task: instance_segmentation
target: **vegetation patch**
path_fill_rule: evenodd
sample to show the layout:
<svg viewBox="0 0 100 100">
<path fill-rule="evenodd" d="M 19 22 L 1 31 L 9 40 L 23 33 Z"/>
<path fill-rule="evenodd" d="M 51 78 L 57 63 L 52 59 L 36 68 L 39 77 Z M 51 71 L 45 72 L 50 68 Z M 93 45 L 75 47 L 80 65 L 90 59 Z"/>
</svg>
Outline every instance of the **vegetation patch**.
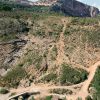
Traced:
<svg viewBox="0 0 100 100">
<path fill-rule="evenodd" d="M 44 100 L 52 100 L 52 96 L 46 96 Z"/>
<path fill-rule="evenodd" d="M 19 84 L 20 80 L 21 80 L 26 77 L 27 74 L 26 73 L 24 69 L 20 67 L 17 67 L 8 72 L 5 76 L 0 79 L 0 84 L 3 86 L 12 87 L 16 88 Z"/>
<path fill-rule="evenodd" d="M 50 90 L 50 93 L 60 94 L 65 95 L 70 94 L 70 96 L 73 92 L 70 90 L 66 89 L 62 89 L 58 88 L 60 89 L 54 89 Z"/>
<path fill-rule="evenodd" d="M 93 100 L 89 95 L 84 99 L 87 100 Z"/>
<path fill-rule="evenodd" d="M 91 84 L 91 87 L 94 87 L 96 91 L 93 95 L 93 100 L 98 100 L 100 97 L 100 66 L 97 70 L 93 80 Z"/>
<path fill-rule="evenodd" d="M 60 17 L 51 16 L 46 17 L 45 19 L 41 18 L 39 20 L 34 22 L 33 26 L 33 30 L 31 30 L 31 33 L 36 36 L 38 36 L 43 38 L 47 37 L 45 38 L 50 37 L 48 38 L 53 37 L 51 38 L 56 39 L 60 36 L 59 35 L 62 31 L 63 25 L 61 23 L 61 19 L 58 18 Z"/>
<path fill-rule="evenodd" d="M 17 39 L 17 38 L 16 34 L 0 34 L 0 42 L 6 42 L 12 40 Z"/>
<path fill-rule="evenodd" d="M 62 85 L 67 84 L 65 85 L 77 84 L 81 82 L 82 82 L 87 79 L 87 77 L 88 73 L 86 71 L 72 68 L 72 66 L 64 64 L 62 66 L 60 78 L 60 82 Z"/>
<path fill-rule="evenodd" d="M 38 71 L 41 67 L 42 62 L 43 58 L 43 56 L 38 53 L 40 52 L 33 50 L 35 51 L 31 51 L 27 53 L 28 54 L 23 57 L 23 61 L 22 62 L 23 66 L 28 66 L 34 64 L 36 69 L 38 69 Z"/>
<path fill-rule="evenodd" d="M 57 75 L 55 73 L 51 72 L 51 73 L 41 79 L 43 81 L 50 82 L 51 81 L 55 81 L 57 79 Z"/>
<path fill-rule="evenodd" d="M 89 44 L 95 47 L 100 47 L 100 29 L 96 29 L 96 30 L 89 32 L 85 32 L 84 37 L 83 35 L 83 40 L 84 38 L 86 42 L 87 40 Z"/>
<path fill-rule="evenodd" d="M 73 18 L 71 23 L 75 25 L 86 25 L 84 26 L 90 25 L 94 25 L 98 24 L 98 18 L 88 18 L 90 17 L 86 18 L 81 18 L 75 17 L 77 18 Z"/>
<path fill-rule="evenodd" d="M 0 94 L 7 94 L 9 91 L 6 89 L 1 87 L 0 90 Z"/>
</svg>

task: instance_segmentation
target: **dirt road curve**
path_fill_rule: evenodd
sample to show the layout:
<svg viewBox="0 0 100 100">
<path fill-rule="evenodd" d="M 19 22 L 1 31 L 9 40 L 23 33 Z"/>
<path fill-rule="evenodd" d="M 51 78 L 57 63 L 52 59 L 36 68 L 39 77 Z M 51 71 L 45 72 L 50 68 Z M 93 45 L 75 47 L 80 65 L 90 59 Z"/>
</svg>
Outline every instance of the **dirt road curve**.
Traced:
<svg viewBox="0 0 100 100">
<path fill-rule="evenodd" d="M 68 98 L 68 100 L 72 99 L 70 100 L 74 100 L 79 97 L 82 97 L 82 100 L 86 100 L 85 99 L 88 95 L 89 94 L 88 91 L 89 86 L 91 83 L 93 79 L 97 69 L 100 65 L 100 61 L 98 61 L 98 62 L 94 64 L 94 65 L 89 68 L 89 71 L 90 73 L 87 80 L 83 83 L 83 85 L 81 89 L 76 95 L 66 97 Z"/>
<path fill-rule="evenodd" d="M 59 89 L 57 88 L 64 89 L 68 89 L 74 91 L 72 92 L 76 91 L 72 88 L 75 87 L 82 85 L 82 87 L 80 91 L 77 91 L 77 94 L 73 95 L 69 95 L 65 97 L 69 100 L 75 100 L 79 97 L 82 97 L 82 100 L 85 100 L 85 97 L 89 96 L 88 95 L 88 89 L 90 84 L 94 77 L 96 71 L 98 67 L 99 65 L 100 67 L 100 61 L 98 61 L 98 62 L 94 64 L 94 65 L 89 68 L 89 71 L 90 73 L 87 80 L 79 84 L 74 85 L 70 86 L 56 86 L 47 84 L 43 85 L 45 84 L 36 85 L 34 84 L 29 87 L 25 88 L 12 89 L 11 91 L 12 93 L 15 92 L 19 95 L 21 93 L 27 92 L 38 91 L 41 93 L 40 96 L 49 95 L 50 94 L 48 90 L 51 89 Z M 7 99 L 0 99 L 1 100 L 9 100 Z M 59 95 L 61 97 L 66 95 Z M 51 94 L 54 95 L 56 94 Z"/>
</svg>

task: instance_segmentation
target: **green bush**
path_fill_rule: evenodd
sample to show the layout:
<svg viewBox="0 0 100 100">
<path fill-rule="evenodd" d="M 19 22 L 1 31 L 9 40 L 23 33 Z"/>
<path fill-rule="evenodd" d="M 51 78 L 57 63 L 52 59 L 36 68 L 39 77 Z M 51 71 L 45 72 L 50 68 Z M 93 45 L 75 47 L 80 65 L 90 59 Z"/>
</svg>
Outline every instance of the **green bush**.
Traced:
<svg viewBox="0 0 100 100">
<path fill-rule="evenodd" d="M 87 100 L 91 100 L 93 99 L 89 96 L 88 96 L 84 99 Z"/>
<path fill-rule="evenodd" d="M 45 100 L 51 100 L 52 98 L 52 96 L 49 96 L 45 97 Z"/>
<path fill-rule="evenodd" d="M 7 94 L 9 91 L 8 90 L 4 88 L 0 88 L 0 94 Z"/>
<path fill-rule="evenodd" d="M 62 66 L 60 78 L 60 82 L 62 85 L 65 84 L 69 85 L 72 84 L 77 84 L 81 82 L 82 82 L 87 79 L 87 77 L 88 73 L 86 71 L 72 68 L 73 67 L 65 64 L 62 65 Z"/>
<path fill-rule="evenodd" d="M 6 4 L 2 2 L 0 2 L 0 11 L 3 11 L 1 10 L 6 11 L 11 11 L 12 9 L 12 7 L 8 4 Z"/>
</svg>

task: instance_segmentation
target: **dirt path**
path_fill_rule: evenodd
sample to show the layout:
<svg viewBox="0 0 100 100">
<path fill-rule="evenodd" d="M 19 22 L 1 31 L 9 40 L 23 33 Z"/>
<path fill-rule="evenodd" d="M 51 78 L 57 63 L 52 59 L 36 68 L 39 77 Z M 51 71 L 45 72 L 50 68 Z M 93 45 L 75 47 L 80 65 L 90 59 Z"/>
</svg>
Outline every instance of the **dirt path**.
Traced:
<svg viewBox="0 0 100 100">
<path fill-rule="evenodd" d="M 83 85 L 83 86 L 80 92 L 79 91 L 79 95 L 85 94 L 82 96 L 85 97 L 88 95 L 88 89 L 93 79 L 97 69 L 100 65 L 100 61 L 98 61 L 98 62 L 94 64 L 94 65 L 89 68 L 89 70 L 90 74 L 89 74 L 88 78 Z"/>
<path fill-rule="evenodd" d="M 61 65 L 64 61 L 65 52 L 64 51 L 65 44 L 64 43 L 64 34 L 66 27 L 66 22 L 63 18 L 62 20 L 63 26 L 62 32 L 60 33 L 60 37 L 58 43 L 56 44 L 57 48 L 58 52 L 57 50 L 58 53 L 56 61 L 56 65 Z"/>
<path fill-rule="evenodd" d="M 49 95 L 52 93 L 49 93 L 49 90 L 52 89 L 60 89 L 58 88 L 63 89 L 67 89 L 71 90 L 76 94 L 70 95 L 66 95 L 68 96 L 64 95 L 57 95 L 61 97 L 63 96 L 66 96 L 67 100 L 75 100 L 79 97 L 82 97 L 82 100 L 85 100 L 85 97 L 87 97 L 89 93 L 88 92 L 89 85 L 90 85 L 92 80 L 93 80 L 95 73 L 97 69 L 100 64 L 100 61 L 99 61 L 96 63 L 88 69 L 89 73 L 88 79 L 85 81 L 75 85 L 69 86 L 57 86 L 50 84 L 37 84 L 39 85 L 33 84 L 29 87 L 25 88 L 11 89 L 11 92 L 9 93 L 14 93 L 15 91 L 18 95 L 25 92 L 31 92 L 36 91 L 34 92 L 39 91 L 40 93 L 41 94 L 37 96 L 42 96 Z M 64 26 L 62 31 L 60 35 L 60 38 L 57 44 L 58 51 L 58 55 L 56 60 L 56 64 L 59 65 L 61 65 L 64 61 L 65 54 L 64 53 L 64 46 L 65 48 L 64 41 L 64 34 L 66 27 L 66 23 L 68 23 L 64 20 L 66 19 L 62 19 L 63 24 Z M 1 97 L 0 100 L 9 100 L 8 97 L 8 95 L 4 95 L 6 96 L 0 96 Z M 79 90 L 75 89 L 75 87 L 80 87 L 81 89 Z M 53 95 L 55 95 L 55 94 L 51 94 Z M 4 97 L 6 98 L 3 98 Z"/>
<path fill-rule="evenodd" d="M 58 75 L 60 74 L 61 66 L 63 63 L 67 61 L 68 62 L 69 62 L 69 58 L 66 56 L 65 55 L 65 49 L 64 51 L 65 47 L 64 41 L 65 39 L 64 34 L 66 30 L 66 27 L 70 22 L 72 20 L 68 19 L 62 18 L 62 22 L 63 26 L 62 31 L 60 34 L 59 40 L 56 44 L 57 50 L 58 55 L 57 53 L 56 63 L 55 63 L 57 67 L 57 71 Z"/>
<path fill-rule="evenodd" d="M 44 84 L 36 85 L 34 84 L 29 87 L 25 88 L 20 88 L 11 90 L 11 93 L 16 92 L 18 95 L 25 92 L 31 92 L 36 91 L 34 92 L 39 91 L 41 94 L 38 96 L 44 97 L 42 96 L 51 95 L 51 93 L 49 93 L 49 90 L 52 89 L 68 89 L 74 91 L 72 92 L 76 92 L 76 89 L 75 91 L 74 87 L 78 87 L 82 86 L 83 87 L 79 90 L 81 91 L 79 91 L 74 95 L 66 95 L 68 96 L 64 95 L 59 95 L 57 94 L 59 97 L 66 96 L 67 99 L 70 100 L 75 100 L 79 97 L 83 98 L 81 99 L 84 100 L 85 100 L 85 97 L 87 97 L 89 93 L 88 92 L 89 85 L 90 85 L 92 80 L 93 80 L 95 73 L 98 67 L 99 65 L 100 67 L 100 61 L 98 61 L 98 62 L 94 64 L 94 65 L 89 68 L 89 71 L 90 73 L 87 80 L 79 84 L 74 85 L 70 86 L 56 86 L 48 84 Z M 53 93 L 52 93 L 52 95 L 57 95 Z M 7 100 L 6 98 L 5 100 Z"/>
</svg>

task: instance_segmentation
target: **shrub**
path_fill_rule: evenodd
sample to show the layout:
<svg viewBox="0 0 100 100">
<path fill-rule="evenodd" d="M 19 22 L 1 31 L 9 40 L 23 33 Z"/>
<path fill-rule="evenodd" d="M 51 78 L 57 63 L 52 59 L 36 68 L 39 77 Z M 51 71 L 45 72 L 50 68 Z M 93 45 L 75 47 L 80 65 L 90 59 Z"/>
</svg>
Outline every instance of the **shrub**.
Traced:
<svg viewBox="0 0 100 100">
<path fill-rule="evenodd" d="M 7 94 L 9 91 L 8 90 L 4 88 L 0 88 L 0 94 Z"/>
<path fill-rule="evenodd" d="M 49 96 L 45 97 L 45 100 L 51 100 L 52 98 L 52 96 Z"/>
<path fill-rule="evenodd" d="M 87 100 L 91 100 L 93 99 L 89 96 L 88 96 L 84 99 Z"/>
<path fill-rule="evenodd" d="M 54 89 L 50 90 L 50 93 L 62 94 L 64 95 L 67 94 L 65 95 L 70 94 L 74 93 L 70 90 L 66 89 L 62 89 L 58 88 L 60 89 Z"/>
</svg>

